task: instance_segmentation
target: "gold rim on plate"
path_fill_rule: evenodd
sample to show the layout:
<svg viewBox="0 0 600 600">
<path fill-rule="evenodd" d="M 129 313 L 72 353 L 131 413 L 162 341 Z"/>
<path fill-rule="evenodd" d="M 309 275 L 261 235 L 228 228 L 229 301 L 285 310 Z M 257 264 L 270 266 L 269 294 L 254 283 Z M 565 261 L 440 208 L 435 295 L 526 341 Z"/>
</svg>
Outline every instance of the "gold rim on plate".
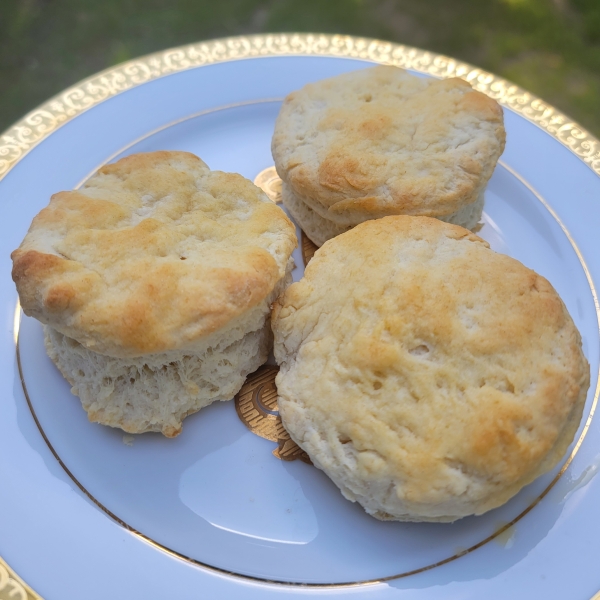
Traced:
<svg viewBox="0 0 600 600">
<path fill-rule="evenodd" d="M 464 62 L 424 50 L 380 40 L 340 35 L 312 34 L 263 34 L 259 35 L 223 38 L 169 49 L 131 60 L 96 74 L 67 89 L 32 111 L 0 136 L 0 180 L 32 149 L 54 131 L 77 116 L 107 99 L 134 87 L 167 75 L 210 64 L 261 57 L 290 56 L 315 56 L 358 59 L 397 66 L 440 78 L 459 77 L 465 79 L 476 89 L 488 95 L 542 129 L 556 139 L 581 159 L 600 176 L 600 141 L 561 112 L 525 90 L 493 74 Z"/>
<path fill-rule="evenodd" d="M 44 599 L 35 592 L 20 578 L 16 574 L 0 556 L 0 600 L 42 600 Z"/>
</svg>

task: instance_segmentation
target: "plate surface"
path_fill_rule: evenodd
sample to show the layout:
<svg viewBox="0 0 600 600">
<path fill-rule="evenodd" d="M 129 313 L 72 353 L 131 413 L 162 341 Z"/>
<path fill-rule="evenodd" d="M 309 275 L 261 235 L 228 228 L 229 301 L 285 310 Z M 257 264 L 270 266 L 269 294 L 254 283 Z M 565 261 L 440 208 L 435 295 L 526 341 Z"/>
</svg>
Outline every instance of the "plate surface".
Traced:
<svg viewBox="0 0 600 600">
<path fill-rule="evenodd" d="M 594 139 L 547 105 L 490 74 L 436 55 L 383 42 L 324 36 L 260 36 L 198 44 L 133 61 L 94 77 L 48 103 L 5 134 L 0 145 L 0 187 L 3 206 L 0 302 L 6 318 L 2 339 L 2 434 L 0 438 L 0 556 L 44 598 L 205 597 L 259 598 L 322 594 L 376 598 L 504 598 L 508 596 L 589 599 L 600 587 L 596 561 L 600 547 L 600 525 L 595 517 L 600 489 L 596 473 L 600 465 L 600 427 L 593 414 L 596 405 L 600 349 L 598 305 L 594 282 L 600 281 L 596 235 L 600 222 L 600 147 Z M 183 433 L 173 441 L 151 433 L 135 437 L 88 422 L 78 400 L 44 353 L 40 324 L 16 312 L 17 296 L 10 279 L 9 252 L 18 246 L 32 218 L 56 191 L 76 187 L 100 166 L 129 153 L 165 149 L 191 150 L 215 169 L 238 172 L 252 180 L 271 164 L 270 137 L 282 97 L 306 83 L 377 62 L 398 64 L 425 76 L 462 76 L 504 104 L 508 146 L 487 188 L 484 225 L 480 233 L 496 250 L 511 255 L 548 278 L 561 295 L 582 335 L 593 378 L 583 420 L 569 455 L 552 473 L 537 480 L 504 506 L 481 517 L 464 519 L 452 525 L 380 523 L 343 498 L 322 472 L 300 461 L 283 462 L 271 454 L 277 444 L 255 435 L 239 420 L 233 402 L 216 404 L 185 420 Z M 294 278 L 301 278 L 303 261 L 298 248 Z M 18 332 L 20 365 L 14 350 Z"/>
</svg>

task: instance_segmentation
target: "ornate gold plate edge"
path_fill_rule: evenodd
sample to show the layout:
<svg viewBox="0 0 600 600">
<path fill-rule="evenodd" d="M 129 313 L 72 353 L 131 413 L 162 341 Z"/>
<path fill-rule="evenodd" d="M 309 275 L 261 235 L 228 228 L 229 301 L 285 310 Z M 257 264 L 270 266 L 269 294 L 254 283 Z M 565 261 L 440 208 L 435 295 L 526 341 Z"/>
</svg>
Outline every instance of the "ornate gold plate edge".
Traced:
<svg viewBox="0 0 600 600">
<path fill-rule="evenodd" d="M 465 79 L 476 89 L 494 98 L 500 103 L 536 125 L 556 139 L 587 164 L 600 177 L 600 141 L 565 115 L 533 94 L 493 74 L 463 62 L 432 52 L 381 40 L 340 35 L 312 34 L 263 34 L 217 39 L 169 49 L 131 60 L 96 74 L 67 89 L 29 113 L 0 136 L 0 180 L 4 177 L 29 151 L 61 126 L 101 102 L 131 88 L 167 75 L 210 64 L 259 57 L 294 56 L 315 56 L 359 59 L 401 67 L 440 78 L 457 77 Z"/>
<path fill-rule="evenodd" d="M 16 574 L 0 556 L 0 600 L 44 600 L 41 596 L 36 593 L 20 578 Z"/>
</svg>

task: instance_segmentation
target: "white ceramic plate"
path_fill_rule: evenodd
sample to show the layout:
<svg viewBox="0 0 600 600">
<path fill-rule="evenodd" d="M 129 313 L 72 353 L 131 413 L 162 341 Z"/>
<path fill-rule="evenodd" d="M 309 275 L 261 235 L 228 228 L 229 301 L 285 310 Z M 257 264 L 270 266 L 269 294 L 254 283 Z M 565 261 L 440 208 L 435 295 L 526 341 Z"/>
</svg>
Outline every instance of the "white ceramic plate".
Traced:
<svg viewBox="0 0 600 600">
<path fill-rule="evenodd" d="M 597 398 L 599 354 L 599 310 L 593 281 L 600 281 L 598 234 L 600 222 L 600 144 L 558 112 L 518 88 L 477 69 L 430 53 L 386 43 L 338 36 L 283 35 L 228 39 L 167 51 L 118 66 L 61 94 L 9 130 L 0 140 L 1 268 L 0 306 L 5 319 L 1 336 L 0 453 L 0 556 L 43 598 L 67 600 L 118 598 L 263 598 L 323 594 L 377 598 L 563 598 L 587 600 L 600 588 L 600 521 L 596 515 L 600 494 L 600 425 L 593 415 Z M 373 62 L 397 64 L 425 76 L 461 76 L 505 105 L 507 146 L 486 193 L 485 225 L 480 233 L 497 250 L 511 255 L 547 277 L 560 293 L 581 332 L 593 379 L 581 427 L 564 462 L 496 511 L 452 524 L 380 523 L 346 500 L 320 471 L 300 461 L 282 462 L 271 454 L 276 445 L 251 433 L 240 421 L 232 403 L 218 403 L 185 420 L 183 434 L 171 441 L 157 434 L 123 437 L 123 432 L 89 423 L 76 397 L 45 355 L 39 323 L 19 315 L 8 255 L 19 244 L 31 220 L 55 192 L 77 186 L 101 165 L 132 152 L 166 149 L 190 150 L 216 169 L 238 172 L 251 179 L 271 164 L 270 137 L 282 97 L 308 82 L 367 66 Z M 0 595 L 20 585 L 6 577 L 0 562 Z M 297 251 L 295 279 L 302 275 L 302 258 Z M 18 332 L 20 370 L 14 350 Z"/>
</svg>

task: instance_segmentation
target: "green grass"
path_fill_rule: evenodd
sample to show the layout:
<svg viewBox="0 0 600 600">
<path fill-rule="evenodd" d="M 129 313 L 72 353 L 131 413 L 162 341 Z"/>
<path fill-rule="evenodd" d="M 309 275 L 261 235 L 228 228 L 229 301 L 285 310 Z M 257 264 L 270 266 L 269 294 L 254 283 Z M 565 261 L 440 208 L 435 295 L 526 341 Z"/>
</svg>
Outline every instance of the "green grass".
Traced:
<svg viewBox="0 0 600 600">
<path fill-rule="evenodd" d="M 141 0 L 0 0 L 0 132 L 46 99 L 79 80 L 103 68 L 149 52 L 213 37 L 262 32 L 293 31 L 334 32 L 381 38 L 450 55 L 482 67 L 515 82 L 553 104 L 600 137 L 600 0 Z"/>
</svg>

